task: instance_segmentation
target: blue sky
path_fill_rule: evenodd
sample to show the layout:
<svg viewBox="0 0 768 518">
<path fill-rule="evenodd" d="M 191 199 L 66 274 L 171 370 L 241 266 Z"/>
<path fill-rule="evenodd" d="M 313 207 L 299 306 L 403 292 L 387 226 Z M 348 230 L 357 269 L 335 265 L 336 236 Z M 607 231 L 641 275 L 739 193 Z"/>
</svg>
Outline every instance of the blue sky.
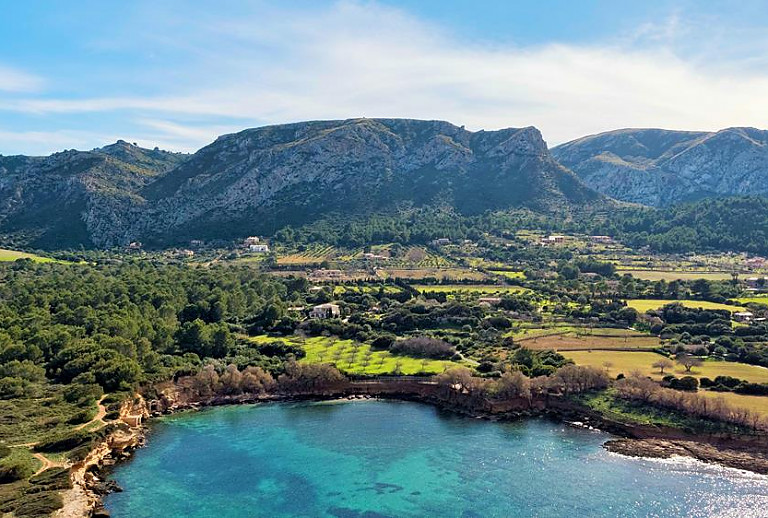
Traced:
<svg viewBox="0 0 768 518">
<path fill-rule="evenodd" d="M 319 1 L 67 1 L 4 2 L 0 24 L 0 154 L 45 154 L 67 148 L 90 149 L 121 138 L 147 146 L 193 152 L 220 134 L 255 126 L 312 119 L 366 117 L 410 117 L 448 120 L 474 130 L 537 125 L 550 145 L 621 126 L 708 130 L 741 125 L 768 127 L 768 2 L 755 0 L 723 1 L 646 0 L 642 1 L 457 1 L 439 0 Z"/>
</svg>

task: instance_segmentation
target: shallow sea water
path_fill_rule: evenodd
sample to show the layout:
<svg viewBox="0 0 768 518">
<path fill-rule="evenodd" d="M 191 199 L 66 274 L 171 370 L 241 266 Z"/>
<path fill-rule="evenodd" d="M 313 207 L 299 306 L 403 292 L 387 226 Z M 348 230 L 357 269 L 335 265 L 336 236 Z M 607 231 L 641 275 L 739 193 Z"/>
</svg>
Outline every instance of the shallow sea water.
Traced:
<svg viewBox="0 0 768 518">
<path fill-rule="evenodd" d="M 611 436 L 542 419 L 500 423 L 455 416 L 418 403 L 386 401 L 357 401 L 220 407 L 161 418 L 152 423 L 147 447 L 136 452 L 132 460 L 117 467 L 112 476 L 126 491 L 108 496 L 105 503 L 114 518 L 166 517 L 323 517 L 346 518 L 416 517 L 728 517 L 741 518 L 768 517 L 768 477 L 682 459 L 662 460 L 633 459 L 606 452 L 600 445 Z"/>
</svg>

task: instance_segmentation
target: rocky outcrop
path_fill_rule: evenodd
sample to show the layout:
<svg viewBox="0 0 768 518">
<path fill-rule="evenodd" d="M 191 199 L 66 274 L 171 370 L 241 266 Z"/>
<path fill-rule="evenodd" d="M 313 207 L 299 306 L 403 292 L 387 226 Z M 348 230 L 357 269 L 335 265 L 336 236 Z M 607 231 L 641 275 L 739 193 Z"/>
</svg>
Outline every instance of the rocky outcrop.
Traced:
<svg viewBox="0 0 768 518">
<path fill-rule="evenodd" d="M 655 206 L 665 206 L 680 202 L 716 196 L 768 194 L 768 131 L 751 128 L 730 128 L 715 132 L 692 132 L 651 129 L 632 129 L 618 130 L 582 138 L 553 148 L 553 155 L 560 163 L 574 171 L 586 184 L 600 192 L 620 200 Z"/>
<path fill-rule="evenodd" d="M 90 151 L 66 151 L 45 157 L 0 156 L 0 232 L 9 239 L 27 246 L 49 249 L 114 244 L 120 239 L 120 229 L 128 226 L 128 208 L 140 205 L 142 201 L 136 192 L 185 159 L 185 155 L 141 148 L 121 141 L 112 145 Z"/>
<path fill-rule="evenodd" d="M 762 474 L 768 474 L 768 454 L 758 449 L 753 448 L 748 450 L 719 447 L 707 443 L 679 440 L 656 439 L 618 439 L 607 441 L 604 446 L 609 451 L 629 456 L 655 458 L 690 457 L 705 462 L 721 464 L 728 467 L 746 470 Z"/>
</svg>

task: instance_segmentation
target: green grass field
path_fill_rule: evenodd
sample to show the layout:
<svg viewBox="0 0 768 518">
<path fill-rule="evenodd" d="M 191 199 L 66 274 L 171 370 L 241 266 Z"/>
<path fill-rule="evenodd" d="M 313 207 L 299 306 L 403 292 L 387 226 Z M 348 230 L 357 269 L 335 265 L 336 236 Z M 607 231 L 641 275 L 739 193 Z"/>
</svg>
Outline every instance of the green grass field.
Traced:
<svg viewBox="0 0 768 518">
<path fill-rule="evenodd" d="M 498 285 L 412 285 L 413 288 L 422 293 L 427 292 L 434 292 L 449 293 L 453 292 L 472 293 L 490 294 L 497 293 L 514 293 L 526 291 L 526 288 L 516 286 Z"/>
<path fill-rule="evenodd" d="M 35 262 L 56 262 L 56 260 L 51 258 L 43 257 L 33 254 L 17 251 L 5 249 L 0 249 L 0 262 L 5 262 L 14 261 L 18 259 L 30 259 Z"/>
<path fill-rule="evenodd" d="M 768 305 L 768 296 L 757 296 L 755 297 L 741 297 L 736 299 L 739 303 L 744 304 L 751 303 L 755 303 Z"/>
<path fill-rule="evenodd" d="M 680 280 L 694 280 L 698 279 L 715 280 L 730 280 L 732 275 L 728 272 L 711 272 L 689 271 L 646 270 L 642 269 L 617 269 L 618 275 L 630 274 L 635 278 L 652 281 L 665 280 L 665 281 Z"/>
<path fill-rule="evenodd" d="M 634 371 L 656 379 L 662 379 L 662 374 L 651 365 L 664 357 L 651 352 L 603 351 L 569 351 L 564 354 L 578 365 L 587 365 L 602 368 L 607 366 L 609 374 L 614 377 L 620 373 L 627 375 Z M 678 376 L 691 375 L 698 378 L 705 377 L 712 379 L 719 375 L 730 376 L 756 383 L 768 383 L 768 368 L 735 362 L 713 361 L 705 361 L 702 366 L 693 368 L 691 373 L 686 373 L 683 367 L 676 365 L 671 370 L 665 370 L 665 374 L 672 374 Z"/>
<path fill-rule="evenodd" d="M 727 310 L 732 312 L 743 311 L 745 308 L 741 306 L 734 306 L 706 301 L 686 300 L 671 300 L 649 299 L 635 299 L 631 300 L 627 300 L 627 305 L 632 308 L 636 309 L 640 314 L 650 310 L 658 309 L 667 304 L 676 303 L 683 304 L 685 307 L 715 310 Z"/>
<path fill-rule="evenodd" d="M 372 351 L 370 345 L 349 340 L 341 340 L 329 337 L 312 337 L 304 339 L 291 337 L 281 338 L 274 338 L 266 336 L 251 337 L 251 340 L 262 343 L 270 341 L 282 341 L 294 344 L 303 348 L 308 355 L 300 361 L 308 363 L 327 363 L 334 364 L 340 371 L 351 374 L 365 374 L 369 375 L 398 373 L 406 375 L 410 375 L 424 372 L 435 374 L 441 373 L 448 368 L 458 366 L 457 362 L 414 358 L 390 354 L 388 351 Z"/>
</svg>

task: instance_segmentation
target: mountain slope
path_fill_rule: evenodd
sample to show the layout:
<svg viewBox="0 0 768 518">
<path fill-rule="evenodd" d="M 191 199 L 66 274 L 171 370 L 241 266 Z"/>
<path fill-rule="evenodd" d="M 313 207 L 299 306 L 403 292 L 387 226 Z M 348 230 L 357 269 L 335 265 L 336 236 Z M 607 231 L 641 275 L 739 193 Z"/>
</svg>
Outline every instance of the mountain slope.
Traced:
<svg viewBox="0 0 768 518">
<path fill-rule="evenodd" d="M 522 206 L 541 211 L 557 211 L 584 204 L 607 203 L 604 198 L 583 185 L 577 177 L 554 161 L 537 129 L 531 128 L 471 132 L 446 122 L 399 119 L 355 119 L 343 121 L 319 121 L 251 129 L 222 137 L 191 156 L 189 160 L 140 191 L 148 203 L 142 210 L 144 216 L 121 237 L 136 236 L 159 242 L 209 236 L 226 237 L 251 233 L 270 233 L 286 225 L 301 225 L 332 214 L 349 215 L 393 211 L 409 207 L 434 206 L 451 208 L 465 214 Z"/>
<path fill-rule="evenodd" d="M 137 191 L 182 161 L 186 155 L 139 148 L 122 141 L 91 151 L 65 151 L 45 157 L 0 156 L 0 232 L 6 236 L 5 240 L 39 248 L 57 248 L 83 246 L 92 246 L 99 236 L 123 214 L 125 208 L 134 205 Z"/>
<path fill-rule="evenodd" d="M 602 193 L 620 200 L 655 206 L 666 206 L 683 201 L 689 201 L 714 196 L 768 194 L 768 132 L 751 128 L 730 128 L 715 132 L 691 132 L 650 129 L 632 129 L 618 130 L 586 137 L 558 146 L 552 150 L 553 156 L 562 164 L 571 169 L 584 180 L 586 184 Z"/>
</svg>

